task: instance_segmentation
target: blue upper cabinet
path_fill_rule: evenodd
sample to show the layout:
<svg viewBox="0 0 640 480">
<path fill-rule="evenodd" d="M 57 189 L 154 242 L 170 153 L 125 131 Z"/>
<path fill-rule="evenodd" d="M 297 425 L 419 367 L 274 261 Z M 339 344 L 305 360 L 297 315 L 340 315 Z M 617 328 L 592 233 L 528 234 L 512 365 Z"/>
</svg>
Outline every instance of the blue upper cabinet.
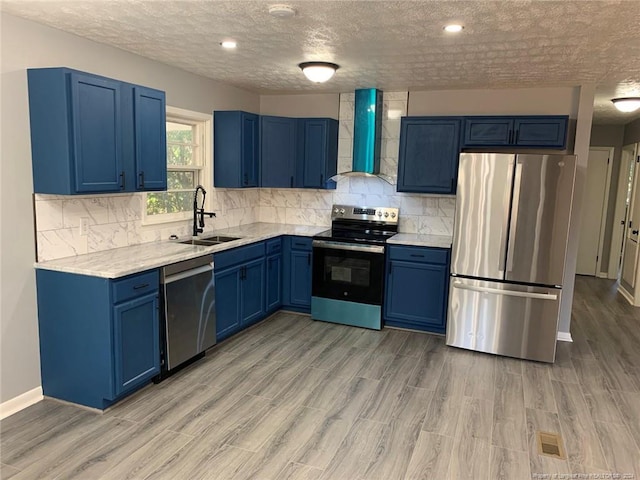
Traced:
<svg viewBox="0 0 640 480">
<path fill-rule="evenodd" d="M 166 162 L 164 92 L 139 87 L 115 80 L 62 68 L 28 69 L 29 98 L 34 193 L 71 194 L 166 189 Z M 137 173 L 150 180 L 141 188 Z"/>
<path fill-rule="evenodd" d="M 214 111 L 214 187 L 232 188 L 251 187 L 257 187 L 259 183 L 259 115 L 240 111 Z"/>
<path fill-rule="evenodd" d="M 269 116 L 260 116 L 260 137 L 261 147 L 260 154 L 261 176 L 261 186 L 278 188 L 287 187 L 293 187 L 296 174 L 297 138 L 297 119 L 292 118 Z"/>
<path fill-rule="evenodd" d="M 461 118 L 455 117 L 403 117 L 401 121 L 400 144 L 397 191 L 404 192 L 437 193 L 455 193 L 457 165 L 460 148 L 460 138 Z"/>
<path fill-rule="evenodd" d="M 488 116 L 484 117 L 465 117 L 464 124 L 463 147 L 498 147 L 515 146 L 525 148 L 545 148 L 564 149 L 566 145 L 566 140 L 568 116 Z"/>
<path fill-rule="evenodd" d="M 133 88 L 134 96 L 135 141 L 135 178 L 137 190 L 167 190 L 166 146 L 166 111 L 165 96 L 163 92 L 143 87 L 136 86 Z M 158 158 L 164 159 L 162 163 L 158 162 Z"/>
<path fill-rule="evenodd" d="M 300 186 L 306 188 L 335 188 L 335 182 L 329 180 L 337 173 L 338 121 L 328 118 L 309 118 L 300 120 L 302 133 L 301 137 L 302 147 L 302 181 Z"/>
</svg>

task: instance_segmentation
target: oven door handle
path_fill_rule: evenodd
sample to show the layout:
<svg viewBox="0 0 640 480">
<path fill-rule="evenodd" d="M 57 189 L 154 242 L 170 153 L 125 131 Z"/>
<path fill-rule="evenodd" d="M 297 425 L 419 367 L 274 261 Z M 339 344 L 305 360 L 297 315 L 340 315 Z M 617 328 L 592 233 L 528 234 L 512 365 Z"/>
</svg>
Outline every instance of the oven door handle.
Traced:
<svg viewBox="0 0 640 480">
<path fill-rule="evenodd" d="M 318 248 L 322 248 L 340 250 L 355 251 L 371 253 L 378 254 L 384 254 L 384 246 L 368 245 L 353 244 L 320 240 L 312 240 L 312 246 Z"/>
</svg>

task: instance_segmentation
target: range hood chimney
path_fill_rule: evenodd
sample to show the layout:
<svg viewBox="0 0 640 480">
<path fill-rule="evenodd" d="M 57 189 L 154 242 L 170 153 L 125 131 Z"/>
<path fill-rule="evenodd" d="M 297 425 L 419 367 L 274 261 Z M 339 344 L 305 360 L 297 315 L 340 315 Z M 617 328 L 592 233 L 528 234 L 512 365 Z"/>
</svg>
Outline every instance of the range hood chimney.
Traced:
<svg viewBox="0 0 640 480">
<path fill-rule="evenodd" d="M 353 130 L 353 149 L 352 172 L 364 174 L 377 175 L 380 169 L 380 161 L 382 118 L 382 91 L 372 88 L 370 89 L 359 89 L 355 91 L 354 123 Z"/>
</svg>

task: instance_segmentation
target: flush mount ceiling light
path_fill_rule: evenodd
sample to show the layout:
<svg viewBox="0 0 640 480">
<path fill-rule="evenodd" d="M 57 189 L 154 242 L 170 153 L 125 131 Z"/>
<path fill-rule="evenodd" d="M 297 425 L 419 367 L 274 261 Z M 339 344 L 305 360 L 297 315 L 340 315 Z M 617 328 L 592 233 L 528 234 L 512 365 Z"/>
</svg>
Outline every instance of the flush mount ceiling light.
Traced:
<svg viewBox="0 0 640 480">
<path fill-rule="evenodd" d="M 221 46 L 226 49 L 234 49 L 237 47 L 237 43 L 235 41 L 231 40 L 225 40 L 220 43 Z"/>
<path fill-rule="evenodd" d="M 289 18 L 295 16 L 296 12 L 295 9 L 290 6 L 282 4 L 275 4 L 268 7 L 268 13 L 273 16 L 279 18 Z"/>
<path fill-rule="evenodd" d="M 306 77 L 311 81 L 315 83 L 323 83 L 329 80 L 334 74 L 337 69 L 340 68 L 337 64 L 326 62 L 305 62 L 298 65 Z"/>
<path fill-rule="evenodd" d="M 624 97 L 620 98 L 615 98 L 611 100 L 619 111 L 627 113 L 632 112 L 640 108 L 640 97 Z"/>
<path fill-rule="evenodd" d="M 449 33 L 457 33 L 462 31 L 464 27 L 462 25 L 458 24 L 450 24 L 443 27 L 444 30 Z"/>
</svg>

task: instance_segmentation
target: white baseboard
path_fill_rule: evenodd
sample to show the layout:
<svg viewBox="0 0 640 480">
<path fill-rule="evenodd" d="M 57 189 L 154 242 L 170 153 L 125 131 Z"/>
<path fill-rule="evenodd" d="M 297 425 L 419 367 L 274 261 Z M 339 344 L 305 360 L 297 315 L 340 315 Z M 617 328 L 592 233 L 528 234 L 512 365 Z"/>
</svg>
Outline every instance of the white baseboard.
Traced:
<svg viewBox="0 0 640 480">
<path fill-rule="evenodd" d="M 570 332 L 558 332 L 557 335 L 557 340 L 559 341 L 570 342 L 572 343 L 573 341 Z"/>
<path fill-rule="evenodd" d="M 42 387 L 40 386 L 11 399 L 0 404 L 0 419 L 3 419 L 40 401 L 44 398 Z"/>
<path fill-rule="evenodd" d="M 623 284 L 619 284 L 618 287 L 618 293 L 620 293 L 633 307 L 634 305 L 634 299 L 632 295 L 621 285 Z"/>
<path fill-rule="evenodd" d="M 595 274 L 596 278 L 608 278 L 608 272 L 599 272 Z"/>
</svg>

